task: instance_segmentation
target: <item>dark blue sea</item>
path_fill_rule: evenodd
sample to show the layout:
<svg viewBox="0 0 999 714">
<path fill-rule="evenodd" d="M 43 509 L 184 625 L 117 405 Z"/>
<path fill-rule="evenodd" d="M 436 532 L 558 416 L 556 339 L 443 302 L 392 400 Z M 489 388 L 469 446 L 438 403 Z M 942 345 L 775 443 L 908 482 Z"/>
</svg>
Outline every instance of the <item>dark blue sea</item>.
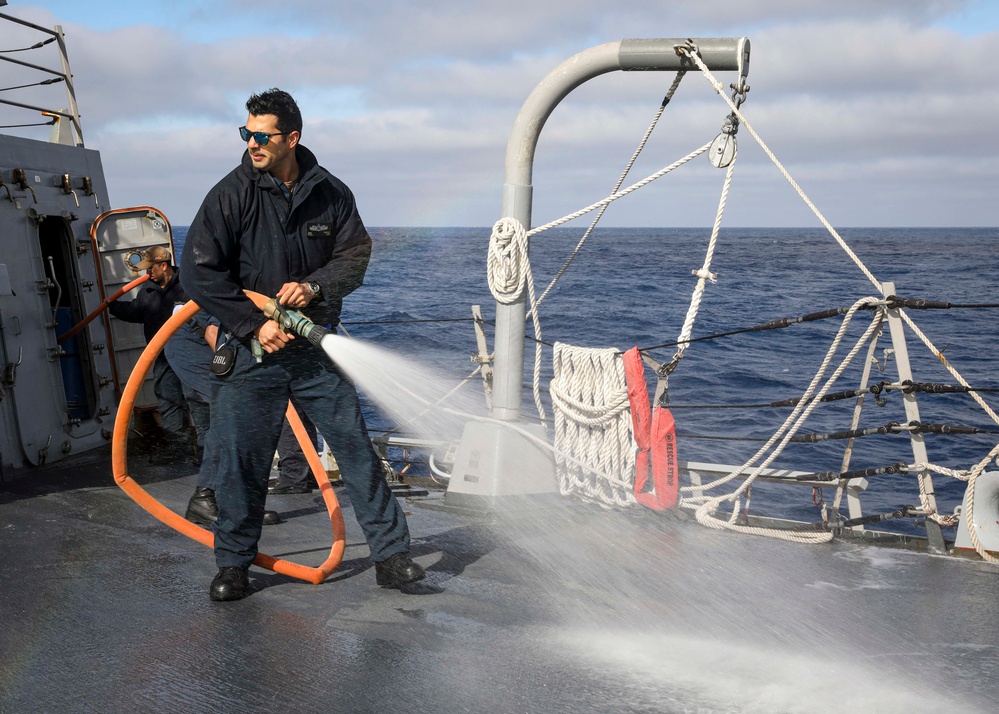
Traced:
<svg viewBox="0 0 999 714">
<path fill-rule="evenodd" d="M 477 350 L 470 306 L 480 304 L 486 321 L 492 321 L 496 308 L 485 281 L 489 228 L 374 228 L 374 252 L 364 286 L 347 298 L 342 321 L 353 337 L 374 342 L 451 375 L 457 383 L 475 368 L 469 356 Z M 697 280 L 690 272 L 702 266 L 710 233 L 708 229 L 598 228 L 540 309 L 543 341 L 594 347 L 647 348 L 676 341 Z M 812 378 L 843 319 L 836 317 L 774 330 L 751 332 L 692 343 L 670 380 L 670 397 L 677 426 L 679 456 L 684 460 L 742 464 L 762 442 L 731 439 L 767 439 L 785 419 L 790 408 L 741 408 L 800 396 Z M 999 229 L 843 229 L 840 234 L 880 282 L 894 281 L 898 297 L 952 303 L 951 309 L 909 310 L 910 316 L 974 388 L 999 390 L 994 358 L 999 331 Z M 851 305 L 861 297 L 877 295 L 872 284 L 824 229 L 723 229 L 711 268 L 718 282 L 708 285 L 693 331 L 694 338 L 741 330 L 758 324 Z M 920 421 L 999 430 L 968 394 L 920 394 Z M 999 441 L 999 433 L 925 436 L 931 463 L 968 470 Z M 534 237 L 530 246 L 534 278 L 539 296 L 578 243 L 583 229 L 559 228 Z M 914 460 L 907 435 L 888 434 L 857 439 L 850 468 L 875 468 Z M 872 476 L 864 500 L 865 512 L 881 512 L 920 502 L 913 474 Z M 839 471 L 846 441 L 790 445 L 772 467 L 822 472 Z M 764 494 L 753 499 L 754 512 L 817 521 L 811 488 L 760 487 Z M 916 382 L 957 384 L 914 335 L 907 332 L 907 345 Z M 826 433 L 848 429 L 855 399 L 822 404 L 803 431 Z M 906 421 L 901 394 L 892 391 L 883 407 L 866 398 L 861 428 Z M 950 513 L 961 502 L 965 483 L 947 477 L 934 476 L 940 512 Z M 879 344 L 871 382 L 898 380 L 893 357 L 884 355 L 891 345 L 887 329 Z M 865 349 L 833 387 L 834 392 L 858 388 Z M 842 357 L 867 326 L 871 312 L 860 312 L 837 356 Z M 367 416 L 373 431 L 392 427 L 374 410 Z M 524 381 L 529 385 L 534 346 L 528 340 Z M 545 347 L 543 384 L 550 378 L 551 348 Z M 652 350 L 658 361 L 669 361 L 675 347 Z M 994 409 L 999 409 L 999 391 L 980 393 Z M 524 412 L 535 414 L 529 387 L 524 387 Z M 178 250 L 187 228 L 174 228 Z"/>
</svg>

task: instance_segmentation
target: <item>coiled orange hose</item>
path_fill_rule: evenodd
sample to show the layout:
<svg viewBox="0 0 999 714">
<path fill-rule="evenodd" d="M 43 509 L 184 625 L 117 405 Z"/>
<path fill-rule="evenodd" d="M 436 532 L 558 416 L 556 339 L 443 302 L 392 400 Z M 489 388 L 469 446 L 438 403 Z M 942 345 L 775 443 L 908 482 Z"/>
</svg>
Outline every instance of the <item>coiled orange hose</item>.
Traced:
<svg viewBox="0 0 999 714">
<path fill-rule="evenodd" d="M 155 499 L 127 474 L 127 437 L 134 401 L 151 366 L 166 343 L 179 327 L 197 313 L 200 307 L 191 300 L 175 313 L 161 328 L 143 351 L 124 388 L 115 422 L 112 443 L 112 467 L 115 481 L 134 501 L 156 518 L 173 529 L 209 547 L 214 547 L 214 534 L 190 522 Z M 346 536 L 342 512 L 335 494 L 314 446 L 309 439 L 299 416 L 289 401 L 286 415 L 298 439 L 318 483 L 331 520 L 333 542 L 329 555 L 320 566 L 311 567 L 278 558 L 259 552 L 253 562 L 257 565 L 285 575 L 316 584 L 320 583 L 332 574 L 343 558 Z M 269 298 L 258 293 L 244 291 L 260 308 Z"/>
</svg>

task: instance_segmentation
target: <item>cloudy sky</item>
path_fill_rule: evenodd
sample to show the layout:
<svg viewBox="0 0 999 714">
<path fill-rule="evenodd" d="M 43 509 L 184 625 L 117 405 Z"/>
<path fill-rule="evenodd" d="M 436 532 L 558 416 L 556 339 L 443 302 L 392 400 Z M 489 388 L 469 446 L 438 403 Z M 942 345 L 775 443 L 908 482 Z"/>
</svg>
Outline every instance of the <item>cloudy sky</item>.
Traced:
<svg viewBox="0 0 999 714">
<path fill-rule="evenodd" d="M 639 37 L 749 37 L 753 45 L 746 118 L 835 226 L 999 226 L 996 196 L 999 185 L 999 82 L 999 0 L 618 0 L 502 0 L 373 0 L 349 3 L 326 0 L 9 0 L 5 13 L 48 27 L 61 23 L 66 37 L 87 146 L 101 151 L 113 205 L 155 204 L 177 225 L 189 225 L 206 191 L 237 163 L 244 148 L 235 130 L 245 122 L 247 95 L 277 85 L 296 96 L 305 114 L 304 144 L 355 190 L 365 221 L 372 226 L 489 226 L 500 216 L 504 148 L 518 110 L 535 85 L 563 60 L 599 43 Z M 534 225 L 542 224 L 603 198 L 614 185 L 673 79 L 664 73 L 615 73 L 593 80 L 569 96 L 548 120 L 539 145 L 535 174 Z M 706 226 L 714 219 L 723 174 L 703 158 L 610 207 L 606 225 Z M 725 223 L 730 226 L 799 226 L 817 223 L 745 130 L 739 132 L 739 159 Z M 701 75 L 687 75 L 628 181 L 644 178 L 716 136 L 728 110 Z M 45 90 L 54 105 L 65 100 L 59 86 L 5 93 L 3 97 L 24 102 Z M 16 57 L 54 67 L 52 48 Z M 16 73 L 4 65 L 0 88 L 17 83 Z M 3 46 L 22 38 L 5 27 Z M 0 124 L 12 123 L 5 109 Z"/>
</svg>

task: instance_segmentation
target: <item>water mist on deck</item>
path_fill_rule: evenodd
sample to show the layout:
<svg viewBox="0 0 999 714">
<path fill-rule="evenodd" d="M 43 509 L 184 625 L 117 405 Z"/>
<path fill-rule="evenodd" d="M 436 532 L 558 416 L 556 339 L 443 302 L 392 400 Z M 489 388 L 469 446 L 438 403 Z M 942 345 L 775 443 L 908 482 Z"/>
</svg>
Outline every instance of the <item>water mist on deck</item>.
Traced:
<svg viewBox="0 0 999 714">
<path fill-rule="evenodd" d="M 888 562 L 866 563 L 861 549 L 848 543 L 825 547 L 821 558 L 807 558 L 800 573 L 787 569 L 788 551 L 809 547 L 761 538 L 742 538 L 683 524 L 685 516 L 651 518 L 643 509 L 609 509 L 568 499 L 545 502 L 527 513 L 500 510 L 493 514 L 497 543 L 516 552 L 521 567 L 514 577 L 526 588 L 541 590 L 548 614 L 540 623 L 554 668 L 563 660 L 592 669 L 591 696 L 619 704 L 606 711 L 793 712 L 836 712 L 871 707 L 883 712 L 902 712 L 925 706 L 940 708 L 959 701 L 963 712 L 988 711 L 981 700 L 947 691 L 956 670 L 932 656 L 934 644 L 883 616 L 883 569 L 905 569 L 907 554 L 887 554 Z M 331 334 L 321 340 L 324 351 L 378 407 L 419 437 L 443 441 L 457 439 L 470 415 L 485 415 L 484 400 L 475 390 L 459 391 L 442 401 L 455 382 L 413 359 L 355 339 Z"/>
</svg>

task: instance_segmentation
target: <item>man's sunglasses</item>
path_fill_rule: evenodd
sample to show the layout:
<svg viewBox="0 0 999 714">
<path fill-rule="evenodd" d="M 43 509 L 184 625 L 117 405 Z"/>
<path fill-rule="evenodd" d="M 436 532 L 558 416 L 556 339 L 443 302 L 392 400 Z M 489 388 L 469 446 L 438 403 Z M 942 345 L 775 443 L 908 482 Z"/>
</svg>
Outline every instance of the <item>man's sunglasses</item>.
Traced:
<svg viewBox="0 0 999 714">
<path fill-rule="evenodd" d="M 252 137 L 258 145 L 263 146 L 267 145 L 271 136 L 285 135 L 291 132 L 277 132 L 273 133 L 257 132 L 251 132 L 244 126 L 239 129 L 241 138 L 244 142 L 248 142 Z"/>
</svg>

